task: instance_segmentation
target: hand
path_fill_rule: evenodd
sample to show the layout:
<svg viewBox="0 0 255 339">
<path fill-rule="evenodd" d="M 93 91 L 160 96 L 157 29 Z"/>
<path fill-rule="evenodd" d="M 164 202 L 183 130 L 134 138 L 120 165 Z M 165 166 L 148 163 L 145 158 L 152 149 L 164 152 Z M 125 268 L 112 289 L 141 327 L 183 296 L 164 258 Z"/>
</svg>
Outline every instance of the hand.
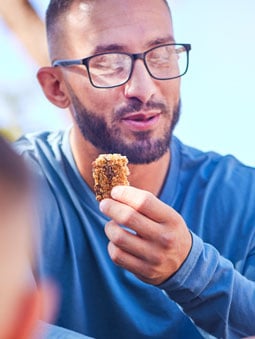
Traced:
<svg viewBox="0 0 255 339">
<path fill-rule="evenodd" d="M 155 285 L 161 284 L 177 271 L 185 260 L 189 253 L 192 245 L 192 237 L 182 217 L 173 209 L 159 200 L 151 193 L 128 186 L 119 186 L 112 189 L 112 199 L 105 199 L 100 204 L 100 208 L 102 212 L 112 219 L 106 225 L 105 232 L 110 241 L 108 247 L 109 255 L 116 264 L 126 269 L 135 274 L 138 278 L 147 283 Z M 130 232 L 119 225 L 125 226 L 132 231 Z"/>
</svg>

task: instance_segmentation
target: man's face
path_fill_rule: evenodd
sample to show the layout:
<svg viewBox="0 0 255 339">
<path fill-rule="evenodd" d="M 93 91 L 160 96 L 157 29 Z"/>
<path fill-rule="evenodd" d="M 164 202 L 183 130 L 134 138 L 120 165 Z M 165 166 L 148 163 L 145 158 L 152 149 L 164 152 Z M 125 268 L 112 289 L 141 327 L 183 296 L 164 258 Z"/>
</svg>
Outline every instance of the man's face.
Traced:
<svg viewBox="0 0 255 339">
<path fill-rule="evenodd" d="M 76 66 L 64 69 L 65 79 L 72 103 L 71 107 L 75 129 L 100 152 L 107 153 L 122 153 L 129 158 L 130 163 L 148 163 L 159 159 L 168 149 L 172 131 L 179 117 L 179 91 L 180 83 L 179 79 L 162 81 L 153 79 L 148 73 L 142 60 L 136 60 L 131 79 L 125 84 L 116 88 L 106 89 L 94 88 L 90 83 L 85 66 Z M 89 5 L 81 4 L 73 6 L 70 14 L 65 21 L 65 45 L 59 58 L 78 59 L 104 52 L 117 52 L 140 53 L 162 44 L 174 42 L 171 19 L 167 8 L 163 1 L 147 0 L 99 0 Z"/>
</svg>

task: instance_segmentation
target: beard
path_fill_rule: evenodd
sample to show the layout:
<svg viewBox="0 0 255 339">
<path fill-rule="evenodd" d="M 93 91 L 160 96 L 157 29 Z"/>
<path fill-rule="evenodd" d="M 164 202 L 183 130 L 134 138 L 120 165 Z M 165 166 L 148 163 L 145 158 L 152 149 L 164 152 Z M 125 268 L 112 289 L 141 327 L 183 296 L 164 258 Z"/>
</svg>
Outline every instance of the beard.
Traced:
<svg viewBox="0 0 255 339">
<path fill-rule="evenodd" d="M 148 164 L 161 158 L 169 149 L 173 130 L 177 123 L 180 115 L 181 101 L 179 101 L 173 111 L 172 118 L 170 120 L 170 113 L 165 104 L 161 103 L 148 102 L 147 104 L 143 104 L 136 98 L 130 99 L 126 105 L 118 110 L 113 112 L 113 116 L 110 128 L 108 125 L 104 117 L 99 115 L 95 112 L 89 111 L 80 101 L 71 88 L 69 88 L 72 101 L 74 119 L 78 126 L 84 138 L 88 141 L 102 153 L 119 153 L 126 156 L 131 164 Z M 145 110 L 152 109 L 160 109 L 162 116 L 168 117 L 169 124 L 165 124 L 164 130 L 161 137 L 152 139 L 150 131 L 133 132 L 133 141 L 126 142 L 122 136 L 121 130 L 118 126 L 125 114 L 133 112 L 138 112 L 143 109 Z"/>
</svg>

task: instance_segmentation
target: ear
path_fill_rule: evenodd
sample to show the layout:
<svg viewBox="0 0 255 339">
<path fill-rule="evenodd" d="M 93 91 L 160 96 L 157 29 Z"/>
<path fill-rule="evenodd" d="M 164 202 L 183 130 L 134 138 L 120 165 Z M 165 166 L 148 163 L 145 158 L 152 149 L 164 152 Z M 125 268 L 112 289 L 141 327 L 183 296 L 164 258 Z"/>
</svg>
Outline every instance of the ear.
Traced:
<svg viewBox="0 0 255 339">
<path fill-rule="evenodd" d="M 42 67 L 44 68 L 40 68 L 37 74 L 37 78 L 43 90 L 45 95 L 50 102 L 57 106 L 61 108 L 67 108 L 70 104 L 69 96 L 68 96 L 65 84 L 63 78 L 63 77 L 59 68 L 49 67 Z"/>
</svg>

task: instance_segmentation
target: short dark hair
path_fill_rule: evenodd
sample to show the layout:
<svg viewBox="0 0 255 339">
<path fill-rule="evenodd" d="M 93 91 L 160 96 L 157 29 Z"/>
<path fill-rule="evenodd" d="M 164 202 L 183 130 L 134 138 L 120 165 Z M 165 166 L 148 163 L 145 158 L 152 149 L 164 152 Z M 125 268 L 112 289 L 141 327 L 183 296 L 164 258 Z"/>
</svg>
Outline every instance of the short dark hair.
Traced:
<svg viewBox="0 0 255 339">
<path fill-rule="evenodd" d="M 29 180 L 28 170 L 22 157 L 15 152 L 11 145 L 4 138 L 0 136 L 0 183 L 4 182 L 9 184 L 18 191 L 18 190 L 22 190 L 21 193 L 22 195 L 23 190 L 28 190 Z"/>
<path fill-rule="evenodd" d="M 68 11 L 73 3 L 76 1 L 74 0 L 50 0 L 46 13 L 46 24 L 47 30 L 48 32 L 54 23 L 60 16 Z M 169 5 L 167 1 L 168 0 L 163 0 L 167 6 L 169 9 Z M 92 0 L 87 0 L 87 1 L 91 1 Z M 84 0 L 85 1 L 86 3 L 86 0 Z M 93 0 L 95 1 L 97 0 Z"/>
<path fill-rule="evenodd" d="M 48 6 L 46 13 L 46 28 L 48 33 L 50 32 L 55 23 L 61 15 L 62 15 L 68 11 L 75 0 L 51 0 Z"/>
<path fill-rule="evenodd" d="M 76 0 L 50 0 L 46 13 L 46 28 L 49 46 L 52 41 L 54 45 L 56 42 L 54 38 L 55 38 L 55 31 L 57 28 L 57 24 L 62 15 L 63 15 L 68 12 L 72 5 Z M 170 13 L 170 8 L 168 3 L 167 0 L 163 0 L 166 5 Z M 97 0 L 79 0 L 85 2 L 92 2 Z M 159 0 L 154 0 L 157 1 Z M 51 45 L 50 47 L 51 50 Z"/>
</svg>

